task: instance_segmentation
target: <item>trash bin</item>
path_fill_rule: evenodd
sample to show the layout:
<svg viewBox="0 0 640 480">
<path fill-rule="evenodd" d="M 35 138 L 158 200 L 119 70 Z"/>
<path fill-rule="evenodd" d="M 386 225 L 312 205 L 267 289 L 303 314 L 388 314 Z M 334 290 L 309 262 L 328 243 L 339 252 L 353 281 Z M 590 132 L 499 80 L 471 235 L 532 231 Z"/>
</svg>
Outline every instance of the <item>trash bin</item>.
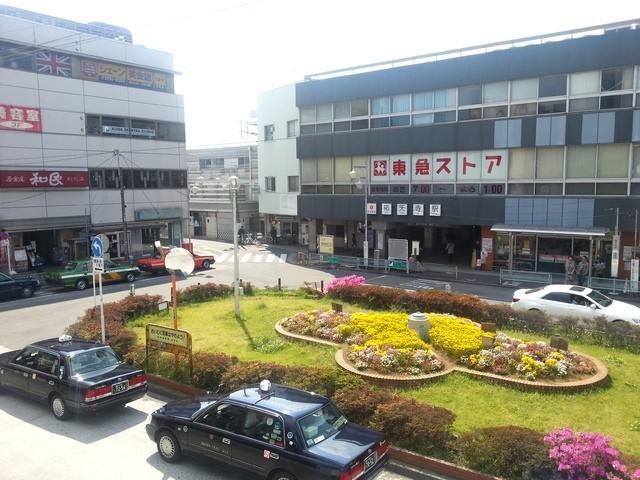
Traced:
<svg viewBox="0 0 640 480">
<path fill-rule="evenodd" d="M 413 330 L 417 332 L 420 337 L 423 341 L 428 342 L 429 340 L 429 334 L 430 324 L 429 317 L 423 313 L 418 312 L 411 314 L 408 318 L 408 327 Z"/>
</svg>

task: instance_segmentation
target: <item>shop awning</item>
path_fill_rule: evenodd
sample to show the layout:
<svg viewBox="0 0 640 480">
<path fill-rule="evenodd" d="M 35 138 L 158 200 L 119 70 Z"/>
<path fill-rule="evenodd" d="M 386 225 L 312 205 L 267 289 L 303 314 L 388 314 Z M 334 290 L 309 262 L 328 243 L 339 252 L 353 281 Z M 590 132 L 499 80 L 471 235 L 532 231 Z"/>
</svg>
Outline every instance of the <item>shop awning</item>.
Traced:
<svg viewBox="0 0 640 480">
<path fill-rule="evenodd" d="M 594 227 L 588 228 L 574 227 L 552 226 L 520 225 L 508 224 L 495 224 L 490 230 L 500 233 L 513 233 L 534 234 L 554 236 L 590 237 L 603 237 L 611 230 L 606 227 Z"/>
</svg>

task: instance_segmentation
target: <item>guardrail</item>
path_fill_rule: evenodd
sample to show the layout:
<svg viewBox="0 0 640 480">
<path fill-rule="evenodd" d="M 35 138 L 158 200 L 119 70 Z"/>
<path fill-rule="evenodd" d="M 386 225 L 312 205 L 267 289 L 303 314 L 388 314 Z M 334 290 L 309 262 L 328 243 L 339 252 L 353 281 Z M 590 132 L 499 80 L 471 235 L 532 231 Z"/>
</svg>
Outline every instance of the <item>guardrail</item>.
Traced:
<svg viewBox="0 0 640 480">
<path fill-rule="evenodd" d="M 536 283 L 549 284 L 553 284 L 553 275 L 550 273 L 542 272 L 538 272 L 508 269 L 501 269 L 500 270 L 499 280 L 500 284 L 516 281 L 520 281 Z"/>
<path fill-rule="evenodd" d="M 311 253 L 299 252 L 297 256 L 297 263 L 302 266 L 325 264 L 338 268 L 338 266 L 342 268 L 369 269 L 373 269 L 384 270 L 385 272 L 394 271 L 401 271 L 409 273 L 411 269 L 411 264 L 407 260 L 399 259 L 381 259 L 369 258 L 367 259 L 359 257 L 318 254 Z"/>
<path fill-rule="evenodd" d="M 588 282 L 588 286 L 591 288 L 613 294 L 631 293 L 629 280 L 613 278 L 589 277 Z"/>
</svg>

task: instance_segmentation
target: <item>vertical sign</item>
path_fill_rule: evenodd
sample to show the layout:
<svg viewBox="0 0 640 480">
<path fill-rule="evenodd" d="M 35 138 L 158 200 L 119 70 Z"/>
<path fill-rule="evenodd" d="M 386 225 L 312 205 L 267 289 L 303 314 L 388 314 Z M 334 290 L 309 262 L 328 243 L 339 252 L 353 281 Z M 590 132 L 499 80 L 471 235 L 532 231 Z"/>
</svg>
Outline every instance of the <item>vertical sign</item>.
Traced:
<svg viewBox="0 0 640 480">
<path fill-rule="evenodd" d="M 611 275 L 614 279 L 618 277 L 619 260 L 620 246 L 620 235 L 613 235 L 612 245 L 611 266 Z"/>
</svg>

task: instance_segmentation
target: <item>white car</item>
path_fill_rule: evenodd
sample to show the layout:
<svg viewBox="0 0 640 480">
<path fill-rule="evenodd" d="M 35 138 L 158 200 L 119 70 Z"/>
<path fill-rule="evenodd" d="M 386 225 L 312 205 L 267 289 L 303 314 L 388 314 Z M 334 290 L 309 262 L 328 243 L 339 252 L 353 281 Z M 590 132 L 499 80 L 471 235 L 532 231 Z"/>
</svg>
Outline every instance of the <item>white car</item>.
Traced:
<svg viewBox="0 0 640 480">
<path fill-rule="evenodd" d="M 640 326 L 640 308 L 627 303 L 612 299 L 597 291 L 587 287 L 572 285 L 549 285 L 530 289 L 519 289 L 514 293 L 511 305 L 512 309 L 522 311 L 540 311 L 552 317 L 574 316 L 586 320 L 592 320 L 598 317 L 603 317 L 610 322 L 626 322 L 632 325 Z"/>
</svg>

